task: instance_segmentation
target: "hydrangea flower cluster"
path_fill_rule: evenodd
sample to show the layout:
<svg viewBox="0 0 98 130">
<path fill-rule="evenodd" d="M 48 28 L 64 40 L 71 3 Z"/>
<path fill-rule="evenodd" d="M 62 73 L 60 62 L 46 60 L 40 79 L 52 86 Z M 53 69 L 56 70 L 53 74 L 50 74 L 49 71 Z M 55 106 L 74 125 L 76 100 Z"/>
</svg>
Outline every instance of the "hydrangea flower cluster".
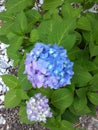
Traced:
<svg viewBox="0 0 98 130">
<path fill-rule="evenodd" d="M 33 97 L 32 96 L 28 102 L 27 100 L 27 115 L 29 120 L 31 121 L 44 122 L 45 123 L 46 122 L 46 118 L 49 117 L 49 118 L 52 117 L 52 112 L 50 112 L 50 108 L 48 104 L 48 98 L 47 100 L 46 96 L 42 96 L 41 93 L 39 93 L 35 94 Z"/>
<path fill-rule="evenodd" d="M 46 45 L 42 43 L 36 43 L 34 49 L 32 49 L 30 53 L 27 54 L 25 62 L 25 74 L 29 75 L 28 76 L 28 79 L 32 84 L 35 89 L 36 87 L 41 88 L 43 86 L 45 88 L 49 87 L 55 89 L 57 89 L 63 86 L 65 86 L 71 83 L 70 81 L 74 73 L 73 70 L 73 62 L 71 62 L 68 58 L 66 50 L 61 46 L 57 46 L 56 44 L 52 45 Z"/>
</svg>

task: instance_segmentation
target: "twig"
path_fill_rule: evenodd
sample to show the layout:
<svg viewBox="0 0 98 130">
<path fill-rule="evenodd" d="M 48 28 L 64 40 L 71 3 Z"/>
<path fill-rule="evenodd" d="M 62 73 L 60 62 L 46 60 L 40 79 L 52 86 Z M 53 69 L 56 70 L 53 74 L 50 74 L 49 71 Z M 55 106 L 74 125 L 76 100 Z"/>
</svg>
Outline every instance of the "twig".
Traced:
<svg viewBox="0 0 98 130">
<path fill-rule="evenodd" d="M 90 119 L 92 117 L 87 117 L 87 118 L 83 120 L 78 123 L 73 125 L 75 128 L 79 126 L 83 123 Z"/>
</svg>

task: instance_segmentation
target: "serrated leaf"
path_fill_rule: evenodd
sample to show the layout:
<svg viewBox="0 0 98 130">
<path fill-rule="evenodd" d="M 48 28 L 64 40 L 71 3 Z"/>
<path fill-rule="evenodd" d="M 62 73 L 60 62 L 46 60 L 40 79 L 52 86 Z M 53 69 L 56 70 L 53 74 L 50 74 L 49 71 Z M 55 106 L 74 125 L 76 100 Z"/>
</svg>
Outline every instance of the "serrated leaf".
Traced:
<svg viewBox="0 0 98 130">
<path fill-rule="evenodd" d="M 11 89 L 15 88 L 19 88 L 20 87 L 20 83 L 18 79 L 17 78 L 17 77 L 10 75 L 3 75 L 1 76 L 5 84 Z"/>
<path fill-rule="evenodd" d="M 12 89 L 8 91 L 5 96 L 4 104 L 6 108 L 11 108 L 15 107 L 19 105 L 21 101 L 20 93 L 19 92 L 17 88 L 16 90 L 14 89 L 15 90 Z"/>
<path fill-rule="evenodd" d="M 51 0 L 45 0 L 42 6 L 43 9 L 48 10 L 52 8 L 55 8 L 61 5 L 63 2 L 62 0 L 55 0 L 49 1 Z"/>
<path fill-rule="evenodd" d="M 34 124 L 34 122 L 30 122 L 27 117 L 26 108 L 26 106 L 22 106 L 22 108 L 21 106 L 18 114 L 20 117 L 20 121 L 23 123 L 30 124 Z"/>
<path fill-rule="evenodd" d="M 87 106 L 83 107 L 85 108 L 80 111 L 75 110 L 73 105 L 72 104 L 69 108 L 70 111 L 75 115 L 82 115 L 86 114 L 91 113 L 91 111 L 89 107 Z"/>
<path fill-rule="evenodd" d="M 89 92 L 87 95 L 88 95 L 88 97 L 92 104 L 97 105 L 98 105 L 98 93 Z"/>
<path fill-rule="evenodd" d="M 46 96 L 47 98 L 51 98 L 51 96 L 53 92 L 53 90 L 49 88 L 41 88 L 39 89 L 38 87 L 37 92 L 37 93 L 41 93 L 41 94 Z"/>
<path fill-rule="evenodd" d="M 89 107 L 91 111 L 90 115 L 95 116 L 96 116 L 96 106 L 89 101 L 88 102 L 88 107 Z"/>
<path fill-rule="evenodd" d="M 66 19 L 70 17 L 73 18 L 71 17 L 76 18 L 79 16 L 79 15 L 81 11 L 81 8 L 75 8 L 77 9 L 73 8 L 73 6 L 69 3 L 68 2 L 70 1 L 68 1 L 64 3 L 62 7 L 62 10 L 61 11 L 64 19 Z"/>
<path fill-rule="evenodd" d="M 73 80 L 73 81 L 77 86 L 78 87 L 82 87 L 86 85 L 88 85 L 86 84 L 90 81 L 92 77 L 90 73 L 82 68 L 82 66 L 75 64 L 74 68 L 74 72 L 75 74 L 72 80 Z"/>
<path fill-rule="evenodd" d="M 21 89 L 20 88 L 21 95 L 21 99 L 25 100 L 23 99 L 29 99 L 29 98 L 25 91 Z"/>
<path fill-rule="evenodd" d="M 2 43 L 9 44 L 9 40 L 8 39 L 5 35 L 1 35 L 0 38 L 0 40 Z"/>
<path fill-rule="evenodd" d="M 77 110 L 78 114 L 80 112 L 85 108 L 87 104 L 87 100 L 86 97 L 80 97 L 82 98 L 76 97 L 75 97 L 73 105 L 76 112 Z"/>
<path fill-rule="evenodd" d="M 98 45 L 94 45 L 94 43 L 90 43 L 89 47 L 90 51 L 91 57 L 96 56 L 98 55 Z"/>
<path fill-rule="evenodd" d="M 51 99 L 52 104 L 57 108 L 61 110 L 63 110 L 70 106 L 72 104 L 73 100 L 73 96 L 72 92 L 68 89 L 67 88 L 63 88 L 58 90 L 57 90 L 53 92 Z M 62 105 L 61 106 L 61 104 L 62 104 Z"/>
<path fill-rule="evenodd" d="M 14 22 L 6 22 L 8 23 L 4 23 L 2 27 L 0 29 L 0 35 L 7 35 L 11 30 L 13 28 Z"/>
<path fill-rule="evenodd" d="M 72 35 L 68 33 L 71 32 L 73 33 L 74 28 L 75 30 L 75 21 L 71 19 L 67 19 L 66 21 L 61 20 L 63 21 L 57 21 L 55 25 L 54 24 L 54 28 L 50 36 L 52 37 L 53 33 L 54 35 L 53 41 L 54 40 L 53 42 L 55 42 L 59 45 L 62 45 L 62 43 L 64 47 L 69 50 L 70 49 L 72 48 L 75 42 L 75 35 L 73 34 Z M 72 41 L 70 41 L 70 38 L 72 38 Z M 58 31 L 57 29 L 58 27 Z"/>
<path fill-rule="evenodd" d="M 53 27 L 56 22 L 56 20 L 49 20 L 47 21 L 43 21 L 38 28 L 39 36 L 41 41 L 45 43 L 50 43 L 52 42 L 48 40 L 51 40 L 52 38 L 51 36 L 51 39 L 49 39 L 49 37 L 53 30 Z M 58 20 L 60 20 L 59 18 Z M 53 41 L 54 40 L 52 40 L 52 41 Z M 56 42 L 56 41 L 55 40 L 55 42 Z"/>
<path fill-rule="evenodd" d="M 35 42 L 39 40 L 39 35 L 37 30 L 35 29 L 33 29 L 30 34 L 30 40 L 29 38 L 30 42 Z"/>
<path fill-rule="evenodd" d="M 14 60 L 14 65 L 17 65 L 21 58 L 21 56 L 19 52 L 19 50 L 23 40 L 23 36 L 19 36 L 15 34 L 13 35 L 9 38 L 10 45 L 7 50 L 7 53 L 10 58 Z"/>
<path fill-rule="evenodd" d="M 93 91 L 98 91 L 98 74 L 95 74 L 92 78 L 90 82 L 91 87 L 89 88 Z"/>
<path fill-rule="evenodd" d="M 29 99 L 29 98 L 26 93 L 26 92 L 21 89 L 18 89 L 14 88 L 10 90 L 6 93 L 5 98 L 5 102 L 4 100 L 5 107 L 10 108 L 12 108 L 18 106 L 20 104 L 21 100 Z"/>
<path fill-rule="evenodd" d="M 78 121 L 77 116 L 76 116 L 72 113 L 68 110 L 70 109 L 65 110 L 65 111 L 62 115 L 62 120 L 66 120 L 72 122 L 72 123 L 76 123 Z"/>
<path fill-rule="evenodd" d="M 84 16 L 82 16 L 78 19 L 77 26 L 78 28 L 83 30 L 90 31 L 91 31 L 91 26 L 90 22 L 88 18 Z"/>
<path fill-rule="evenodd" d="M 34 23 L 40 20 L 41 16 L 39 12 L 36 10 L 31 9 L 29 10 L 28 10 L 24 13 L 26 13 L 26 17 L 28 18 L 28 21 L 31 21 L 29 22 Z"/>
<path fill-rule="evenodd" d="M 51 130 L 55 130 L 53 129 L 58 130 L 59 130 L 59 124 L 58 119 L 54 118 L 54 116 L 51 116 L 53 117 L 49 119 L 48 117 L 47 119 L 47 123 L 46 121 L 45 127 L 50 129 Z"/>
<path fill-rule="evenodd" d="M 98 66 L 97 68 L 96 63 L 95 65 L 93 61 L 90 61 L 86 59 L 84 60 L 86 61 L 81 63 L 82 67 L 88 71 L 92 71 L 98 69 Z"/>
<path fill-rule="evenodd" d="M 69 122 L 65 120 L 62 120 L 61 124 L 61 128 L 59 129 L 64 130 L 75 130 L 72 124 Z"/>
<path fill-rule="evenodd" d="M 52 44 L 57 43 L 58 45 L 62 45 L 68 50 L 69 50 L 73 47 L 75 43 L 76 37 L 75 33 L 73 32 L 75 28 L 75 21 L 71 19 L 67 19 L 66 21 L 62 20 L 59 16 L 57 20 L 56 18 L 51 20 L 45 21 L 41 23 L 38 29 L 39 33 L 40 40 L 45 43 L 50 43 Z"/>
<path fill-rule="evenodd" d="M 74 45 L 76 41 L 76 35 L 74 34 L 69 35 L 71 34 L 65 36 L 67 37 L 63 40 L 66 41 L 62 44 L 64 47 L 65 48 L 68 50 L 71 50 Z"/>
<path fill-rule="evenodd" d="M 0 12 L 0 20 L 7 21 L 7 22 L 11 21 L 11 23 L 14 19 L 12 15 L 8 15 L 7 12 L 8 11 L 2 11 L 4 12 Z"/>
<path fill-rule="evenodd" d="M 84 87 L 86 88 L 78 88 L 80 89 L 76 90 L 77 96 L 81 98 L 86 96 L 86 93 L 88 88 Z"/>
<path fill-rule="evenodd" d="M 7 13 L 10 14 L 16 13 L 23 10 L 24 9 L 30 6 L 32 6 L 35 1 L 33 0 L 18 0 L 20 1 L 14 0 L 11 0 L 7 1 L 5 5 L 7 9 Z"/>
<path fill-rule="evenodd" d="M 16 17 L 15 22 L 16 29 L 17 27 L 17 32 L 24 34 L 25 32 L 26 34 L 27 28 L 27 18 L 24 12 L 22 11 L 19 13 L 18 14 Z M 19 29 L 18 30 L 18 28 L 19 28 Z M 19 32 L 19 31 L 20 31 L 21 32 Z"/>
<path fill-rule="evenodd" d="M 28 76 L 24 74 L 25 66 L 24 64 L 25 60 L 25 56 L 24 56 L 20 64 L 20 66 L 18 70 L 18 75 L 22 89 L 24 90 L 28 90 L 32 88 L 32 86 L 30 82 L 28 81 L 27 77 Z"/>
</svg>

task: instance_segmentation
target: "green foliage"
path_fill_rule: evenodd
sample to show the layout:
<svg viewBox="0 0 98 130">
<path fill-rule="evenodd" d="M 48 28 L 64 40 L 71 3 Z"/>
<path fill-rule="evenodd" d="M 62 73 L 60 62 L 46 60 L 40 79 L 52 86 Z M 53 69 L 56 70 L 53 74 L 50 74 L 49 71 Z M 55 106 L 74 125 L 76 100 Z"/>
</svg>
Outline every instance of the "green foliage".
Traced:
<svg viewBox="0 0 98 130">
<path fill-rule="evenodd" d="M 10 75 L 2 75 L 2 78 L 5 84 L 11 89 L 15 89 L 20 87 L 20 83 L 18 79 L 17 78 L 17 77 Z"/>
<path fill-rule="evenodd" d="M 22 90 L 20 89 L 12 89 L 10 90 L 6 93 L 5 98 L 4 104 L 6 108 L 12 108 L 20 105 L 21 101 L 21 100 L 28 99 L 28 98 L 27 94 Z"/>
<path fill-rule="evenodd" d="M 51 0 L 45 0 L 43 6 L 42 4 L 42 8 L 45 10 L 48 10 L 53 8 L 57 8 L 59 6 L 63 3 L 62 0 L 55 0 L 49 1 Z"/>
<path fill-rule="evenodd" d="M 92 104 L 97 105 L 98 105 L 98 93 L 89 92 L 88 95 L 88 97 Z"/>
<path fill-rule="evenodd" d="M 71 123 L 67 121 L 63 120 L 62 119 L 61 126 L 62 130 L 66 130 L 64 129 L 70 130 L 74 130 L 74 129 Z"/>
<path fill-rule="evenodd" d="M 51 100 L 52 104 L 57 108 L 61 110 L 64 110 L 72 104 L 73 100 L 73 93 L 71 92 L 72 91 L 66 88 L 62 88 L 64 89 L 55 90 L 52 95 Z M 62 105 L 61 106 L 61 104 L 62 104 Z"/>
<path fill-rule="evenodd" d="M 6 12 L 9 14 L 17 13 L 23 10 L 28 7 L 33 5 L 35 0 L 27 0 L 29 1 L 25 0 L 19 0 L 21 1 L 13 0 L 14 1 L 10 0 L 12 1 L 8 0 L 5 5 L 8 11 Z"/>
<path fill-rule="evenodd" d="M 49 99 L 49 105 L 53 113 L 53 117 L 47 120 L 45 126 L 51 130 L 74 130 L 72 123 L 75 123 L 77 120 L 77 116 L 84 114 L 91 114 L 95 115 L 96 105 L 98 105 L 98 45 L 98 14 L 90 12 L 87 10 L 95 4 L 93 3 L 98 3 L 98 0 L 84 0 L 86 1 L 80 0 L 44 0 L 44 3 L 39 7 L 36 0 L 6 0 L 5 5 L 7 10 L 0 13 L 0 20 L 4 21 L 0 31 L 0 41 L 1 41 L 10 45 L 7 50 L 8 56 L 14 60 L 14 66 L 19 66 L 18 70 L 17 77 L 10 75 L 5 75 L 1 76 L 4 82 L 10 89 L 6 94 L 5 99 L 5 107 L 10 108 L 17 107 L 15 106 L 20 106 L 19 114 L 21 122 L 32 124 L 36 122 L 31 122 L 27 119 L 26 108 L 26 101 L 35 94 L 40 92 Z M 24 74 L 25 66 L 24 64 L 26 55 L 34 46 L 35 42 L 42 42 L 46 44 L 57 44 L 64 47 L 67 51 L 69 59 L 74 62 L 74 75 L 71 82 L 71 85 L 66 86 L 66 87 L 55 90 L 49 88 L 43 89 L 45 88 L 34 89 L 32 85 L 28 80 L 26 75 Z M 36 10 L 34 7 L 36 2 Z"/>
<path fill-rule="evenodd" d="M 68 109 L 66 109 L 64 113 L 62 115 L 62 120 L 66 120 L 72 123 L 74 123 L 78 122 L 78 120 L 76 116 Z"/>
<path fill-rule="evenodd" d="M 27 76 L 24 74 L 25 66 L 24 64 L 25 60 L 25 55 L 20 63 L 20 66 L 18 71 L 18 75 L 21 86 L 22 89 L 24 90 L 28 90 L 32 88 L 32 87 L 31 83 L 27 80 Z"/>
<path fill-rule="evenodd" d="M 84 87 L 86 84 L 87 86 L 87 84 L 91 79 L 92 78 L 91 74 L 87 71 L 81 66 L 80 65 L 76 65 L 75 67 L 74 65 L 74 70 L 75 74 L 73 78 L 74 83 L 79 87 Z"/>
<path fill-rule="evenodd" d="M 30 122 L 27 117 L 26 110 L 26 106 L 21 106 L 18 114 L 20 117 L 20 121 L 27 124 L 34 124 L 34 122 Z"/>
</svg>

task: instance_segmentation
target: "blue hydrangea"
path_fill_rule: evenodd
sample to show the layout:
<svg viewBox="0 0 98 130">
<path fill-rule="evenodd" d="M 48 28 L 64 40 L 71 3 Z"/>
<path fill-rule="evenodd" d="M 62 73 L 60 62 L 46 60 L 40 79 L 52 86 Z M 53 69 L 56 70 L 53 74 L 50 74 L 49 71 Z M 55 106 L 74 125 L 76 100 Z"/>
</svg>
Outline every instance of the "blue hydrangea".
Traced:
<svg viewBox="0 0 98 130">
<path fill-rule="evenodd" d="M 47 100 L 46 96 L 42 96 L 41 93 L 38 93 L 36 94 L 32 97 L 31 97 L 29 101 L 26 102 L 27 106 L 27 116 L 30 121 L 42 122 L 46 123 L 46 119 L 47 117 L 50 118 L 52 117 L 52 112 L 50 112 L 50 108 L 48 104 L 48 98 Z"/>
<path fill-rule="evenodd" d="M 71 84 L 71 79 L 74 73 L 73 70 L 73 62 L 70 61 L 67 55 L 67 51 L 61 46 L 57 46 L 56 44 L 52 45 L 48 45 L 41 43 L 36 43 L 34 49 L 32 49 L 30 53 L 27 54 L 25 62 L 25 74 L 27 74 L 28 78 L 28 79 L 32 84 L 34 88 L 38 87 L 39 88 L 43 87 L 45 88 L 49 87 L 55 89 L 57 89 L 64 86 Z"/>
</svg>

